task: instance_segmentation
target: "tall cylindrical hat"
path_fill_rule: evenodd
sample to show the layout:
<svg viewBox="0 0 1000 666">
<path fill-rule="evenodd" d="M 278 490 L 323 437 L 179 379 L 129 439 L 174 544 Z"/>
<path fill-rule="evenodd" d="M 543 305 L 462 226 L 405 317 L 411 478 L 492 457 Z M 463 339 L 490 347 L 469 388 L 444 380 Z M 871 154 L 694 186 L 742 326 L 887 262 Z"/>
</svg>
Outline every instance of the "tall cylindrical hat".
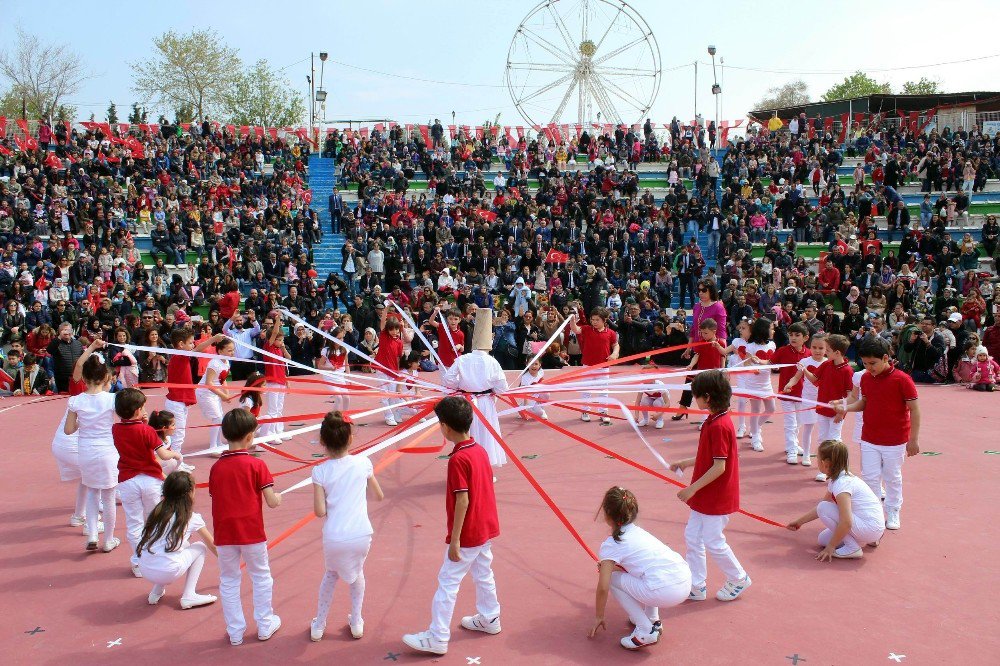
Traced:
<svg viewBox="0 0 1000 666">
<path fill-rule="evenodd" d="M 476 317 L 473 338 L 473 349 L 490 351 L 493 347 L 493 338 L 492 321 L 493 317 L 492 310 L 487 308 L 479 308 L 476 312 Z"/>
</svg>

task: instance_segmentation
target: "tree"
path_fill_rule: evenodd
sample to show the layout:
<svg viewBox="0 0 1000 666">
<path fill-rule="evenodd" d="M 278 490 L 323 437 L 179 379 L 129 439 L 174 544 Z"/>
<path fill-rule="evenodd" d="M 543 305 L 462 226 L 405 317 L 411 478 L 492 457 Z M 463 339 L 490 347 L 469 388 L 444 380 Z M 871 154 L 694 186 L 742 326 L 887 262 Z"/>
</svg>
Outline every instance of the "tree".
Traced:
<svg viewBox="0 0 1000 666">
<path fill-rule="evenodd" d="M 119 119 L 117 114 L 117 110 L 116 105 L 113 101 L 111 101 L 107 110 L 106 117 L 108 124 L 114 125 L 118 123 Z"/>
<path fill-rule="evenodd" d="M 942 93 L 940 81 L 928 79 L 922 76 L 918 81 L 908 81 L 903 84 L 902 89 L 902 94 L 911 95 L 916 95 L 935 94 Z"/>
<path fill-rule="evenodd" d="M 147 122 L 147 112 L 144 107 L 140 107 L 138 103 L 133 103 L 131 111 L 128 119 L 130 124 L 138 124 Z"/>
<path fill-rule="evenodd" d="M 196 116 L 195 113 L 195 108 L 190 104 L 185 102 L 179 105 L 174 112 L 175 119 L 174 124 L 179 125 L 183 123 L 190 123 L 194 121 Z"/>
<path fill-rule="evenodd" d="M 189 107 L 196 118 L 202 119 L 220 109 L 241 67 L 236 50 L 227 46 L 216 32 L 209 28 L 181 35 L 171 30 L 153 40 L 153 56 L 143 61 L 132 63 L 134 91 L 143 96 L 143 101 L 155 100 L 162 106 L 180 111 Z"/>
<path fill-rule="evenodd" d="M 876 94 L 892 94 L 890 83 L 880 83 L 860 70 L 855 73 L 847 77 L 840 83 L 834 85 L 821 97 L 825 101 L 832 101 Z"/>
<path fill-rule="evenodd" d="M 282 127 L 301 123 L 307 111 L 302 97 L 281 74 L 271 69 L 267 61 L 262 59 L 238 74 L 225 100 L 223 115 L 231 124 L 271 127 Z"/>
<path fill-rule="evenodd" d="M 780 86 L 769 88 L 765 96 L 752 107 L 755 110 L 765 110 L 805 104 L 811 102 L 806 83 L 802 79 L 797 79 Z"/>
<path fill-rule="evenodd" d="M 0 77 L 10 82 L 10 89 L 4 94 L 2 105 L 7 112 L 10 101 L 16 102 L 18 117 L 23 104 L 27 118 L 48 118 L 59 115 L 65 99 L 78 91 L 81 83 L 89 77 L 84 61 L 65 45 L 44 43 L 37 37 L 19 29 L 12 51 L 0 51 Z M 71 116 L 75 109 L 67 105 L 63 112 Z"/>
</svg>

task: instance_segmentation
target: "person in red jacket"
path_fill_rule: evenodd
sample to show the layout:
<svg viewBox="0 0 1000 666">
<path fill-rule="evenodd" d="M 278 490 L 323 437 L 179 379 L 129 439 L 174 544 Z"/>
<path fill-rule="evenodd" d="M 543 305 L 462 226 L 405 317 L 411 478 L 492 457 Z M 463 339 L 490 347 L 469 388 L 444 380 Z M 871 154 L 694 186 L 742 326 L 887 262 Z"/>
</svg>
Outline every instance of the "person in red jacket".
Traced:
<svg viewBox="0 0 1000 666">
<path fill-rule="evenodd" d="M 827 258 L 825 261 L 824 268 L 819 272 L 818 280 L 820 287 L 819 291 L 824 294 L 835 294 L 839 292 L 841 281 L 841 274 L 838 268 L 836 267 L 831 259 Z"/>
<path fill-rule="evenodd" d="M 226 288 L 226 292 L 219 298 L 218 303 L 220 317 L 224 320 L 230 319 L 239 307 L 241 296 L 235 281 L 229 284 Z"/>
</svg>

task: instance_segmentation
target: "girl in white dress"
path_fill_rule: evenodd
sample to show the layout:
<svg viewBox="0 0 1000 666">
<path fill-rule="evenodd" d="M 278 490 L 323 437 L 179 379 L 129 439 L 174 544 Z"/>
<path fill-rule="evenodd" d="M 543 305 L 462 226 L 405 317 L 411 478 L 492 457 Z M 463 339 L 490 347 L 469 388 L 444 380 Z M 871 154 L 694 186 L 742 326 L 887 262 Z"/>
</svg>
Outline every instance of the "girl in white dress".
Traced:
<svg viewBox="0 0 1000 666">
<path fill-rule="evenodd" d="M 761 371 L 745 373 L 744 387 L 758 395 L 750 398 L 751 415 L 749 425 L 752 449 L 759 452 L 764 450 L 762 432 L 762 427 L 775 411 L 776 406 L 771 378 L 770 362 L 776 348 L 773 338 L 774 327 L 773 322 L 766 318 L 760 317 L 752 323 L 747 344 L 745 364 L 750 367 L 761 366 Z"/>
<path fill-rule="evenodd" d="M 344 383 L 342 376 L 348 373 L 347 357 L 348 353 L 346 349 L 332 342 L 328 342 L 320 351 L 320 356 L 316 361 L 316 367 L 334 375 L 331 379 L 337 383 Z M 335 409 L 346 411 L 350 409 L 350 397 L 348 389 L 335 388 L 332 400 Z M 346 333 L 346 327 L 339 326 L 330 333 L 339 340 L 344 340 Z"/>
<path fill-rule="evenodd" d="M 145 523 L 136 551 L 139 558 L 139 569 L 145 579 L 154 584 L 147 598 L 149 605 L 156 605 L 165 593 L 166 586 L 186 576 L 180 603 L 182 610 L 213 603 L 218 599 L 213 595 L 197 594 L 196 589 L 208 550 L 217 555 L 213 537 L 201 515 L 192 511 L 196 487 L 193 477 L 186 471 L 175 471 L 167 476 L 163 484 L 163 498 L 152 510 Z M 189 543 L 190 536 L 197 531 L 203 542 Z"/>
<path fill-rule="evenodd" d="M 806 523 L 819 519 L 825 526 L 817 538 L 818 545 L 825 547 L 816 556 L 816 560 L 855 559 L 863 557 L 862 544 L 877 546 L 885 530 L 884 512 L 881 501 L 862 479 L 850 473 L 848 447 L 840 440 L 827 440 L 820 444 L 817 463 L 821 471 L 828 476 L 828 492 L 814 509 L 787 525 L 790 530 L 797 530 Z"/>
<path fill-rule="evenodd" d="M 796 420 L 800 427 L 800 445 L 803 451 L 801 461 L 802 466 L 811 466 L 814 433 L 818 419 L 816 410 L 811 408 L 799 410 L 796 414 Z M 810 341 L 810 356 L 800 361 L 800 365 L 806 367 L 812 372 L 826 360 L 826 352 L 825 333 L 820 332 L 813 335 Z M 818 398 L 818 386 L 807 380 L 803 376 L 800 370 L 786 385 L 786 389 L 798 382 L 803 382 L 801 396 L 805 405 L 812 405 Z M 821 482 L 826 481 L 826 476 L 821 472 L 814 478 Z M 860 412 L 856 418 L 861 419 Z"/>
<path fill-rule="evenodd" d="M 737 325 L 738 337 L 730 341 L 729 346 L 722 350 L 727 356 L 727 368 L 741 368 L 746 365 L 747 343 L 750 333 L 750 322 L 744 318 Z M 749 434 L 746 413 L 749 400 L 745 397 L 735 396 L 736 400 L 738 416 L 736 437 L 741 439 Z M 746 388 L 747 373 L 737 372 L 729 375 L 734 394 Z"/>
<path fill-rule="evenodd" d="M 195 393 L 198 405 L 203 415 L 214 424 L 221 425 L 222 419 L 224 415 L 223 402 L 229 402 L 238 397 L 239 393 L 227 391 L 224 387 L 224 383 L 229 374 L 230 362 L 225 358 L 216 358 L 209 361 L 207 368 L 199 383 L 203 388 L 196 389 Z M 235 349 L 235 344 L 232 340 L 227 338 L 216 342 L 216 353 L 224 357 L 232 357 Z M 221 447 L 221 427 L 212 427 L 210 431 L 210 448 L 216 448 Z"/>
<path fill-rule="evenodd" d="M 523 399 L 517 401 L 520 406 L 529 407 L 530 411 L 542 418 L 544 421 L 549 419 L 542 405 L 550 399 L 550 393 L 546 392 L 540 392 L 527 396 Z M 544 371 L 541 367 L 540 361 L 536 359 L 521 376 L 519 380 L 519 386 L 523 387 L 535 385 L 544 379 Z M 526 420 L 529 418 L 522 413 L 521 418 Z"/>
<path fill-rule="evenodd" d="M 55 458 L 61 482 L 77 481 L 77 488 L 75 509 L 69 521 L 70 526 L 84 528 L 84 535 L 88 534 L 85 526 L 87 487 L 82 483 L 78 445 L 78 433 L 67 435 L 64 430 L 69 413 L 68 408 L 57 428 L 53 438 L 52 451 Z M 104 343 L 99 340 L 94 340 L 85 354 L 78 359 L 74 367 L 71 385 L 82 381 L 82 372 L 83 364 L 92 352 Z M 103 531 L 103 524 L 98 522 L 98 532 Z"/>
<path fill-rule="evenodd" d="M 112 377 L 102 355 L 94 350 L 104 346 L 103 342 L 89 346 L 81 358 L 82 366 L 81 374 L 87 388 L 85 392 L 69 398 L 66 420 L 63 431 L 66 436 L 78 433 L 78 453 L 82 484 L 87 488 L 86 505 L 86 521 L 87 551 L 98 550 L 98 522 L 100 507 L 104 507 L 105 530 L 103 548 L 104 552 L 110 552 L 120 545 L 120 540 L 114 537 L 116 517 L 115 502 L 115 490 L 118 480 L 118 465 L 119 456 L 112 437 L 112 427 L 114 420 L 114 395 L 108 392 Z"/>
<path fill-rule="evenodd" d="M 592 639 L 600 628 L 606 629 L 605 610 L 609 591 L 627 612 L 635 630 L 620 640 L 622 647 L 633 650 L 656 643 L 662 631 L 659 609 L 680 605 L 687 599 L 691 589 L 691 572 L 686 560 L 651 534 L 634 524 L 638 514 L 638 502 L 632 491 L 619 487 L 613 487 L 605 493 L 601 508 L 604 519 L 612 533 L 602 544 L 599 551 L 599 575 L 596 598 L 596 621 L 589 635 Z"/>
<path fill-rule="evenodd" d="M 311 621 L 310 636 L 313 641 L 321 640 L 324 633 L 335 587 L 341 578 L 350 586 L 351 608 L 348 622 L 353 638 L 360 639 L 363 635 L 362 607 L 365 588 L 363 566 L 370 547 L 373 530 L 367 513 L 367 490 L 380 502 L 384 496 L 368 457 L 349 455 L 348 451 L 352 441 L 352 425 L 349 419 L 337 410 L 326 415 L 320 429 L 320 438 L 329 459 L 313 469 L 314 510 L 317 517 L 326 517 L 323 529 L 323 543 L 326 571 L 319 587 L 317 615 Z"/>
</svg>

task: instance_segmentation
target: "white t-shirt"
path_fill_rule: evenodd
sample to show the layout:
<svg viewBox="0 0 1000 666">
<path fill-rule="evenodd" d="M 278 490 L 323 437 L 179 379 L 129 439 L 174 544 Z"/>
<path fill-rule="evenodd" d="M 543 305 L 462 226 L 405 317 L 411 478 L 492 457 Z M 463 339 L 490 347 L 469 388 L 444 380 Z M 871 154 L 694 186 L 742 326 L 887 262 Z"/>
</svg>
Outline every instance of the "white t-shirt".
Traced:
<svg viewBox="0 0 1000 666">
<path fill-rule="evenodd" d="M 145 548 L 139 557 L 158 556 L 170 556 L 178 553 L 189 545 L 189 538 L 191 534 L 205 527 L 206 523 L 199 513 L 192 513 L 184 532 L 184 537 L 182 543 L 173 551 L 166 551 L 168 538 L 173 527 L 173 519 L 168 525 L 161 537 L 148 546 L 148 553 Z"/>
<path fill-rule="evenodd" d="M 868 525 L 884 524 L 884 514 L 881 501 L 863 480 L 849 473 L 843 472 L 835 479 L 828 481 L 828 490 L 834 498 L 843 493 L 851 494 L 851 509 L 856 521 Z"/>
<path fill-rule="evenodd" d="M 772 391 L 771 376 L 771 368 L 767 365 L 758 365 L 751 361 L 746 361 L 743 366 L 751 368 L 759 368 L 758 372 L 749 372 L 745 373 L 744 385 L 748 388 L 766 391 Z M 746 354 L 749 356 L 757 356 L 761 361 L 769 362 L 776 349 L 775 343 L 771 340 L 764 344 L 748 342 L 746 346 Z"/>
<path fill-rule="evenodd" d="M 312 481 L 323 488 L 326 496 L 327 514 L 323 530 L 323 541 L 345 541 L 373 534 L 367 510 L 367 480 L 374 475 L 373 465 L 368 457 L 349 455 L 342 458 L 328 460 L 315 467 L 312 473 Z"/>
<path fill-rule="evenodd" d="M 800 381 L 802 382 L 802 399 L 807 400 L 816 401 L 818 397 L 818 385 L 812 383 L 807 377 L 803 376 Z M 801 364 L 810 370 L 810 372 L 815 373 L 815 369 L 825 361 L 825 358 L 818 361 L 809 356 L 801 360 Z"/>
<path fill-rule="evenodd" d="M 634 524 L 629 524 L 623 527 L 619 543 L 610 536 L 601 544 L 599 551 L 599 560 L 610 560 L 619 565 L 631 575 L 644 579 L 651 589 L 657 589 L 671 585 L 684 580 L 690 581 L 690 570 L 684 558 L 664 544 L 656 537 Z"/>
<path fill-rule="evenodd" d="M 228 373 L 230 366 L 229 361 L 219 358 L 215 358 L 209 361 L 204 374 L 199 381 L 199 385 L 206 386 L 209 372 L 209 370 L 215 370 L 216 382 L 213 386 L 218 386 L 222 384 L 223 372 Z"/>
<path fill-rule="evenodd" d="M 115 415 L 114 407 L 115 401 L 115 396 L 107 391 L 96 394 L 81 393 L 70 398 L 68 402 L 68 410 L 76 413 L 78 425 L 78 435 L 80 439 L 98 439 L 112 443 L 112 427 Z"/>
<path fill-rule="evenodd" d="M 863 411 L 855 412 L 855 431 L 857 435 L 856 439 L 860 440 L 860 433 L 864 422 Z M 859 397 L 861 395 L 860 387 L 861 385 L 861 379 L 867 370 L 859 370 L 854 373 L 853 378 L 853 384 L 858 390 Z"/>
<path fill-rule="evenodd" d="M 519 384 L 522 387 L 531 386 L 541 381 L 544 377 L 544 369 L 539 369 L 538 374 L 533 376 L 530 372 L 526 372 L 520 377 Z"/>
</svg>

